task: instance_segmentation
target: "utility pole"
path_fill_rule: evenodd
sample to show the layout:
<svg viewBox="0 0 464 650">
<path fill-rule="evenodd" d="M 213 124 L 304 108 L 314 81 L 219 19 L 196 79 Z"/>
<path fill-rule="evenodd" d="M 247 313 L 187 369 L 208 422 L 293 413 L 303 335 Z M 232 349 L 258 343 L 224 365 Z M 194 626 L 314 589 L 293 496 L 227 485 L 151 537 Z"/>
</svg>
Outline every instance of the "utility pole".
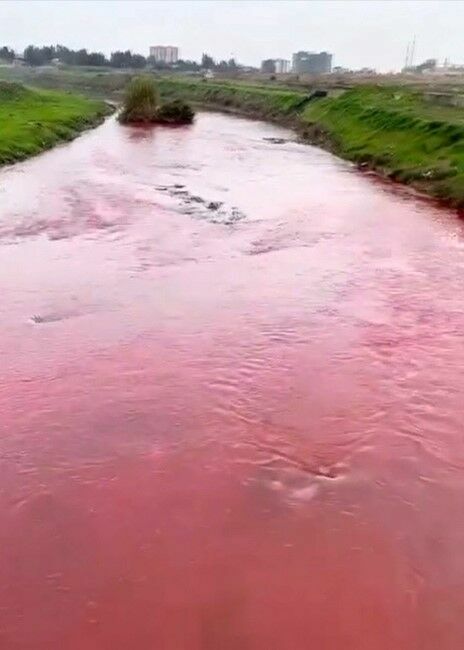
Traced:
<svg viewBox="0 0 464 650">
<path fill-rule="evenodd" d="M 410 60 L 410 66 L 412 67 L 414 59 L 415 50 L 416 42 L 416 37 L 414 34 L 414 36 L 411 49 Z"/>
<path fill-rule="evenodd" d="M 404 68 L 407 69 L 407 68 L 409 64 L 409 45 L 410 47 L 409 41 L 407 44 L 405 60 Z"/>
</svg>

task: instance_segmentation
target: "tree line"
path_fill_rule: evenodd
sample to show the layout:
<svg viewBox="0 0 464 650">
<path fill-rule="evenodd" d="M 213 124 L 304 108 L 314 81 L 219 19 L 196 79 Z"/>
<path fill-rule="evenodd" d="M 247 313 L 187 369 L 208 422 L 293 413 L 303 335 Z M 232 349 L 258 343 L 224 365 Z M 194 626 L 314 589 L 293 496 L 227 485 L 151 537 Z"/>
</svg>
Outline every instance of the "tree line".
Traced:
<svg viewBox="0 0 464 650">
<path fill-rule="evenodd" d="M 216 62 L 214 58 L 207 54 L 203 54 L 201 63 L 189 60 L 179 60 L 174 64 L 168 64 L 158 61 L 151 57 L 145 57 L 140 54 L 134 53 L 129 50 L 112 52 L 109 58 L 101 52 L 90 52 L 85 49 L 74 50 L 62 45 L 54 45 L 39 47 L 30 44 L 24 51 L 23 57 L 26 64 L 33 66 L 50 65 L 53 61 L 68 65 L 105 67 L 140 69 L 147 67 L 166 69 L 174 67 L 181 71 L 197 71 L 204 69 L 223 71 L 233 71 L 239 69 L 238 65 L 233 58 Z M 0 50 L 0 60 L 11 63 L 15 58 L 15 51 L 4 45 Z"/>
<path fill-rule="evenodd" d="M 4 47 L 0 47 L 0 60 L 7 61 L 5 62 L 10 62 L 14 60 L 15 56 L 15 52 L 10 48 L 6 46 L 2 46 Z"/>
<path fill-rule="evenodd" d="M 30 45 L 24 50 L 24 61 L 31 66 L 35 66 L 48 65 L 55 61 L 68 65 L 85 66 L 110 66 L 120 68 L 142 68 L 146 66 L 147 61 L 141 54 L 134 54 L 130 51 L 113 51 L 108 59 L 102 52 L 90 52 L 85 49 L 74 50 L 62 45 L 38 47 Z"/>
<path fill-rule="evenodd" d="M 205 53 L 202 55 L 201 68 L 206 69 L 222 71 L 233 71 L 238 69 L 239 67 L 234 58 L 229 59 L 228 61 L 224 60 L 221 60 L 217 63 L 214 58 L 209 55 Z"/>
</svg>

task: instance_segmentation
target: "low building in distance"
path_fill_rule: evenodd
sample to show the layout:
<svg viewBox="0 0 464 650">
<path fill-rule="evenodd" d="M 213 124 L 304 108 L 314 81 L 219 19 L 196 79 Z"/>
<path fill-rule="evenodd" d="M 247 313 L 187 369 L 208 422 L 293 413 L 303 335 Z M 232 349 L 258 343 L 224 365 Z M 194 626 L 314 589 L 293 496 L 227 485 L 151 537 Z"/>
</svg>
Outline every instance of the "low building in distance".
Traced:
<svg viewBox="0 0 464 650">
<path fill-rule="evenodd" d="M 324 51 L 319 53 L 304 51 L 300 51 L 293 54 L 292 61 L 292 68 L 293 72 L 299 74 L 303 73 L 312 74 L 330 74 L 332 67 L 332 54 Z"/>
<path fill-rule="evenodd" d="M 151 46 L 149 49 L 149 56 L 154 59 L 156 63 L 160 63 L 171 64 L 177 63 L 179 56 L 179 48 L 175 46 L 161 46 Z"/>
<path fill-rule="evenodd" d="M 281 74 L 288 73 L 290 70 L 290 61 L 289 61 L 285 59 L 278 58 L 280 59 L 275 59 L 275 71 L 277 74 Z"/>
<path fill-rule="evenodd" d="M 283 74 L 289 72 L 290 68 L 290 61 L 280 58 L 275 59 L 267 59 L 262 61 L 261 66 L 261 71 L 265 73 L 272 73 Z"/>
<path fill-rule="evenodd" d="M 261 66 L 261 71 L 264 73 L 275 73 L 275 60 L 273 59 L 266 59 L 262 61 Z"/>
</svg>

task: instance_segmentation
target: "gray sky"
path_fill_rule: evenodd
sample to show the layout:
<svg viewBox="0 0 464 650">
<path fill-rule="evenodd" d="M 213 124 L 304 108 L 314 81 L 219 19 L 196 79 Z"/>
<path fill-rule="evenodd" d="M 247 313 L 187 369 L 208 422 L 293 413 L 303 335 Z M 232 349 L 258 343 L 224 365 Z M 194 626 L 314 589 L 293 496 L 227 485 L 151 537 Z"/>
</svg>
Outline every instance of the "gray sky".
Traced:
<svg viewBox="0 0 464 650">
<path fill-rule="evenodd" d="M 368 66 L 384 71 L 401 68 L 404 60 L 407 41 L 416 33 L 417 41 L 415 62 L 431 57 L 442 59 L 447 57 L 453 62 L 464 62 L 464 0 L 362 0 L 288 1 L 222 0 L 120 1 L 106 0 L 0 0 L 0 45 L 5 44 L 20 50 L 31 43 L 40 45 L 61 43 L 73 48 L 83 47 L 108 53 L 115 49 L 131 49 L 146 55 L 151 44 L 179 45 L 182 58 L 199 59 L 205 50 L 217 58 L 234 58 L 243 63 L 258 64 L 264 58 L 290 58 L 293 52 L 302 49 L 331 51 L 334 55 L 334 64 L 356 68 Z"/>
</svg>

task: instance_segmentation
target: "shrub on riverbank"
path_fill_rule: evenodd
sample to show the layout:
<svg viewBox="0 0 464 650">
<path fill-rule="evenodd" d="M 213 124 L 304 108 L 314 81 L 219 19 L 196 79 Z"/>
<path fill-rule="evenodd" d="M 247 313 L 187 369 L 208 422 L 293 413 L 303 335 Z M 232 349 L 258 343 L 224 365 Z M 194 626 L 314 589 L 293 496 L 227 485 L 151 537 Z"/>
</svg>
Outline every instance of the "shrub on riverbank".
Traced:
<svg viewBox="0 0 464 650">
<path fill-rule="evenodd" d="M 161 105 L 157 112 L 157 121 L 168 124 L 187 124 L 192 122 L 194 117 L 194 112 L 190 105 L 179 99 Z"/>
<path fill-rule="evenodd" d="M 123 123 L 135 122 L 148 123 L 155 121 L 159 102 L 159 95 L 154 80 L 148 77 L 136 77 L 130 81 L 126 90 L 123 104 L 123 108 L 119 116 L 119 120 Z"/>
<path fill-rule="evenodd" d="M 19 83 L 14 82 L 0 81 L 0 103 L 4 103 L 8 101 L 17 100 L 24 97 L 28 95 L 31 91 Z"/>
<path fill-rule="evenodd" d="M 14 162 L 36 154 L 60 142 L 74 138 L 82 131 L 101 122 L 110 109 L 104 102 L 91 100 L 75 95 L 26 88 L 19 83 L 0 82 L 0 165 Z"/>
<path fill-rule="evenodd" d="M 119 120 L 123 123 L 156 124 L 183 124 L 192 123 L 194 116 L 194 112 L 190 105 L 181 100 L 175 100 L 164 104 L 160 104 L 159 95 L 154 79 L 147 77 L 135 77 L 129 84 L 126 91 L 122 110 L 119 116 Z"/>
</svg>

